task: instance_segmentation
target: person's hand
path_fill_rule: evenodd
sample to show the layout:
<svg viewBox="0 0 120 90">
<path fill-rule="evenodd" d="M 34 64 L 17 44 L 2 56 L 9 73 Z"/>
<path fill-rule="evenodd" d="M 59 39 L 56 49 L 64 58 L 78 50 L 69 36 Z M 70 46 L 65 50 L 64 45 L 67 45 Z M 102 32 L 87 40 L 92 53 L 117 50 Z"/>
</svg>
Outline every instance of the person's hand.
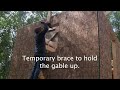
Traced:
<svg viewBox="0 0 120 90">
<path fill-rule="evenodd" d="M 35 29 L 35 33 L 38 34 L 44 30 L 40 28 L 42 27 L 39 27 Z"/>
</svg>

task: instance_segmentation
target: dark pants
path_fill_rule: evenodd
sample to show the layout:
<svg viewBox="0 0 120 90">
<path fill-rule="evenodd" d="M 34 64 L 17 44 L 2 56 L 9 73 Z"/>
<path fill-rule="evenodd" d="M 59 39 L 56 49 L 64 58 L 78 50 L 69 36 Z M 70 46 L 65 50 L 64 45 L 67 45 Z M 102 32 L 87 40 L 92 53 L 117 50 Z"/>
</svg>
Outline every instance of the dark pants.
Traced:
<svg viewBox="0 0 120 90">
<path fill-rule="evenodd" d="M 40 57 L 45 57 L 45 49 L 46 51 L 45 46 L 45 35 L 48 30 L 48 25 L 47 24 L 42 22 L 43 26 L 44 24 L 44 28 L 42 31 L 41 27 L 35 29 L 35 47 L 36 45 L 35 50 L 35 58 L 37 56 L 38 57 L 42 56 Z M 44 63 L 45 62 L 38 61 L 37 62 L 36 61 L 33 69 L 32 74 L 30 78 L 31 79 L 38 79 L 39 74 L 41 70 L 40 68 L 40 64 Z"/>
<path fill-rule="evenodd" d="M 37 63 L 36 61 L 33 69 L 32 74 L 30 78 L 31 79 L 38 79 L 39 74 L 41 70 L 40 68 L 40 64 L 45 63 L 46 62 L 41 61 L 37 61 Z"/>
</svg>

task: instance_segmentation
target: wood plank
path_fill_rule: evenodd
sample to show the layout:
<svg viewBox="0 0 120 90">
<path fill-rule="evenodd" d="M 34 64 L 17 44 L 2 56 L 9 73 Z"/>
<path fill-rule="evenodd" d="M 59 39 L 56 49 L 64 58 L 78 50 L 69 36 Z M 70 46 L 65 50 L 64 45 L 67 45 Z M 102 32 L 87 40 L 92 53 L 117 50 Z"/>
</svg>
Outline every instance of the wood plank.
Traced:
<svg viewBox="0 0 120 90">
<path fill-rule="evenodd" d="M 51 27 L 53 28 L 49 28 L 48 32 L 53 31 L 57 28 L 55 27 Z"/>
<path fill-rule="evenodd" d="M 47 42 L 48 44 L 51 40 L 52 42 L 52 39 L 54 39 L 58 33 L 57 31 Z"/>
<path fill-rule="evenodd" d="M 48 11 L 47 20 L 47 21 L 49 24 L 51 20 L 52 12 L 51 11 Z"/>
<path fill-rule="evenodd" d="M 53 48 L 48 45 L 46 45 L 46 50 L 50 51 L 51 52 L 55 52 L 57 50 Z"/>
<path fill-rule="evenodd" d="M 38 79 L 45 79 L 45 78 L 42 71 L 41 71 L 38 77 L 40 78 Z"/>
<path fill-rule="evenodd" d="M 45 39 L 46 43 L 46 45 L 48 45 L 55 49 L 57 48 L 57 43 L 52 41 L 51 40 L 48 44 L 49 39 Z"/>
</svg>

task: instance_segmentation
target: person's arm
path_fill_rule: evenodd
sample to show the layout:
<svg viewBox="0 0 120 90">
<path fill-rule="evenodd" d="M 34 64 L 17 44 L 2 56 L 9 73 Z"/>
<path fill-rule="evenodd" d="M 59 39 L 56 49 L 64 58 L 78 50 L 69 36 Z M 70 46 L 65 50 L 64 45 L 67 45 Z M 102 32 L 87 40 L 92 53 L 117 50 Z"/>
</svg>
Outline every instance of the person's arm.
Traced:
<svg viewBox="0 0 120 90">
<path fill-rule="evenodd" d="M 44 34 L 48 31 L 49 27 L 47 23 L 43 22 L 40 23 L 42 23 L 44 27 L 44 31 L 43 32 Z"/>
<path fill-rule="evenodd" d="M 33 31 L 37 34 L 38 34 L 42 31 L 39 31 L 42 29 L 39 27 L 37 28 Z"/>
<path fill-rule="evenodd" d="M 47 34 L 45 33 L 49 30 L 49 26 L 51 29 L 51 24 L 46 22 L 43 22 L 42 20 L 41 24 L 43 24 L 39 27 L 35 29 L 35 32 L 37 35 L 41 33 L 42 34 Z"/>
</svg>

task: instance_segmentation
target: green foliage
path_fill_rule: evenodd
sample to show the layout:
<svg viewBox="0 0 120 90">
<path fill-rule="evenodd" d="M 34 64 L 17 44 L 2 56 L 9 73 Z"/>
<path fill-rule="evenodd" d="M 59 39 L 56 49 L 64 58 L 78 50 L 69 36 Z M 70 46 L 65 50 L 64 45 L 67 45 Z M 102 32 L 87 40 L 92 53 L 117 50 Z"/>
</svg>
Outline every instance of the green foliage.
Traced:
<svg viewBox="0 0 120 90">
<path fill-rule="evenodd" d="M 119 40 L 120 42 L 120 11 L 114 11 L 109 15 L 109 19 L 112 25 L 115 32 L 116 33 Z"/>
</svg>

